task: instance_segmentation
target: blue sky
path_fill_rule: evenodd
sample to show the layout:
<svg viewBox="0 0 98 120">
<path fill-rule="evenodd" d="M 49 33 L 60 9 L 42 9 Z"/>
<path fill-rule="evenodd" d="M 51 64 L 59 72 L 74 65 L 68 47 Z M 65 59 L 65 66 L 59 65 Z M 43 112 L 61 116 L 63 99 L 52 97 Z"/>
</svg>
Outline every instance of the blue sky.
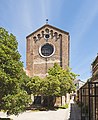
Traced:
<svg viewBox="0 0 98 120">
<path fill-rule="evenodd" d="M 16 37 L 18 42 L 18 48 L 22 58 L 21 58 L 24 63 L 24 66 L 26 66 L 26 36 L 28 35 L 45 24 L 45 21 L 48 17 L 49 21 L 49 24 L 59 28 L 70 33 L 70 67 L 71 67 L 73 72 L 74 72 L 81 75 L 78 77 L 82 80 L 87 80 L 91 75 L 91 64 L 95 58 L 97 54 L 98 50 L 98 0 L 0 0 L 0 26 L 5 28 L 9 33 L 13 33 Z"/>
</svg>

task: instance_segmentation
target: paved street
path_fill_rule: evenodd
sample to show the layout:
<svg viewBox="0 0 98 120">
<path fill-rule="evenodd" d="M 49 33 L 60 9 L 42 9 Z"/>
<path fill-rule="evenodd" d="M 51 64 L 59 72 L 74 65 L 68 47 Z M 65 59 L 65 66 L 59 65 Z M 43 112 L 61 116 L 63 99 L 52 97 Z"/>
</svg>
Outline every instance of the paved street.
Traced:
<svg viewBox="0 0 98 120">
<path fill-rule="evenodd" d="M 67 119 L 69 115 L 68 109 L 64 110 L 66 109 L 59 109 L 61 110 L 53 111 L 47 111 L 33 112 L 29 111 L 19 115 L 18 117 L 16 116 L 11 116 L 9 117 L 15 120 L 69 120 Z M 2 113 L 0 113 L 0 117 L 4 117 L 4 114 Z M 6 115 L 5 116 L 6 118 Z"/>
<path fill-rule="evenodd" d="M 28 111 L 23 113 L 18 116 L 13 116 L 15 115 L 9 117 L 12 118 L 14 120 L 80 120 L 79 111 L 78 106 L 74 105 L 73 101 L 71 101 L 71 103 L 68 109 L 60 109 L 56 111 L 46 111 L 34 112 Z M 0 117 L 6 117 L 6 114 L 5 114 L 1 112 L 0 113 Z"/>
</svg>

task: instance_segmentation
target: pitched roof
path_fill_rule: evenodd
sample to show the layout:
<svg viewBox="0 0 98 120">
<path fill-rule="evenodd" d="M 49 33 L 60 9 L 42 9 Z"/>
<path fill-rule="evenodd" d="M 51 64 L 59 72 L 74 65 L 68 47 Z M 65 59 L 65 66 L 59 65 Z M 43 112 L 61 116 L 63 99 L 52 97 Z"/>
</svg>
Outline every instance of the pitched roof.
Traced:
<svg viewBox="0 0 98 120">
<path fill-rule="evenodd" d="M 91 65 L 92 65 L 97 62 L 98 58 L 98 52 L 97 55 Z"/>
<path fill-rule="evenodd" d="M 69 32 L 67 32 L 63 30 L 60 29 L 48 24 L 45 24 L 45 25 L 33 32 L 26 37 L 27 38 L 34 34 L 38 31 L 44 28 L 45 27 L 50 27 L 59 31 L 65 34 L 69 35 Z"/>
</svg>

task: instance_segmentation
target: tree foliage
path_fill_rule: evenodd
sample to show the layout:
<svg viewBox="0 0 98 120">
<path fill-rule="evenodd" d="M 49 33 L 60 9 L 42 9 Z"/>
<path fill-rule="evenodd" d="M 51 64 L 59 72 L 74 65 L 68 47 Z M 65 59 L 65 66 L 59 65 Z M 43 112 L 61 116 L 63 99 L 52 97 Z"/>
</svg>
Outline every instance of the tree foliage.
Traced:
<svg viewBox="0 0 98 120">
<path fill-rule="evenodd" d="M 41 90 L 42 86 L 41 87 L 42 79 L 40 77 L 36 76 L 32 77 L 34 78 L 30 78 L 30 79 L 26 85 L 27 87 L 28 94 L 39 95 L 41 94 Z"/>
<path fill-rule="evenodd" d="M 43 86 L 42 84 L 41 92 L 42 91 L 41 93 L 45 96 L 58 96 L 59 94 L 60 89 L 59 85 L 60 87 L 60 82 L 57 77 L 50 75 L 49 75 L 45 78 L 44 79 L 42 82 Z"/>
<path fill-rule="evenodd" d="M 48 70 L 48 74 L 55 77 L 56 78 L 57 78 L 60 84 L 59 85 L 60 88 L 59 91 L 60 89 L 59 94 L 60 96 L 65 95 L 67 94 L 65 93 L 69 93 L 75 90 L 75 87 L 73 81 L 76 77 L 77 75 L 70 71 L 72 70 L 69 68 L 68 68 L 65 70 L 56 63 L 55 63 L 53 67 Z"/>
<path fill-rule="evenodd" d="M 31 79 L 27 84 L 27 87 L 32 94 L 35 95 L 53 96 L 59 96 L 66 95 L 66 93 L 69 93 L 75 90 L 75 87 L 73 81 L 76 77 L 76 75 L 70 71 L 72 70 L 68 68 L 65 70 L 56 63 L 55 63 L 53 67 L 48 70 L 48 75 L 44 78 L 43 79 L 36 76 L 32 78 Z"/>
<path fill-rule="evenodd" d="M 30 94 L 37 95 L 37 96 L 40 95 L 47 96 L 47 103 L 48 107 L 52 105 L 52 106 L 54 105 L 53 101 L 50 101 L 50 99 L 54 96 L 62 96 L 64 95 L 65 97 L 66 93 L 70 93 L 75 90 L 75 86 L 73 82 L 73 81 L 76 77 L 76 74 L 75 74 L 70 71 L 72 70 L 68 68 L 65 70 L 56 63 L 55 63 L 53 67 L 48 70 L 48 75 L 44 78 L 40 78 L 36 76 L 30 79 L 28 83 L 27 82 L 27 87 Z M 46 97 L 45 98 L 46 100 Z"/>
<path fill-rule="evenodd" d="M 8 114 L 17 114 L 23 111 L 24 111 L 30 100 L 30 98 L 27 93 L 23 88 L 22 85 L 23 85 L 24 77 L 26 76 L 24 71 L 23 70 L 23 64 L 20 60 L 21 57 L 17 49 L 18 45 L 17 41 L 14 35 L 13 34 L 9 34 L 4 28 L 0 28 L 0 109 L 6 110 Z"/>
</svg>

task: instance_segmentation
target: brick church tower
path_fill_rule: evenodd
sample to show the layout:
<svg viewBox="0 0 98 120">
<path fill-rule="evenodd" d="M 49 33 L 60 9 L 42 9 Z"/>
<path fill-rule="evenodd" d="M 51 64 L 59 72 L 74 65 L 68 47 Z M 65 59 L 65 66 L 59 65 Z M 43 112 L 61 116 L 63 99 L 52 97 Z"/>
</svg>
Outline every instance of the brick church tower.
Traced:
<svg viewBox="0 0 98 120">
<path fill-rule="evenodd" d="M 67 66 L 69 66 L 69 33 L 48 24 L 46 24 L 40 28 L 26 37 L 27 42 L 26 55 L 26 70 L 28 75 L 31 76 L 36 76 L 45 77 L 47 74 L 48 69 L 54 65 L 54 63 L 58 63 L 63 69 L 66 69 Z"/>
</svg>

